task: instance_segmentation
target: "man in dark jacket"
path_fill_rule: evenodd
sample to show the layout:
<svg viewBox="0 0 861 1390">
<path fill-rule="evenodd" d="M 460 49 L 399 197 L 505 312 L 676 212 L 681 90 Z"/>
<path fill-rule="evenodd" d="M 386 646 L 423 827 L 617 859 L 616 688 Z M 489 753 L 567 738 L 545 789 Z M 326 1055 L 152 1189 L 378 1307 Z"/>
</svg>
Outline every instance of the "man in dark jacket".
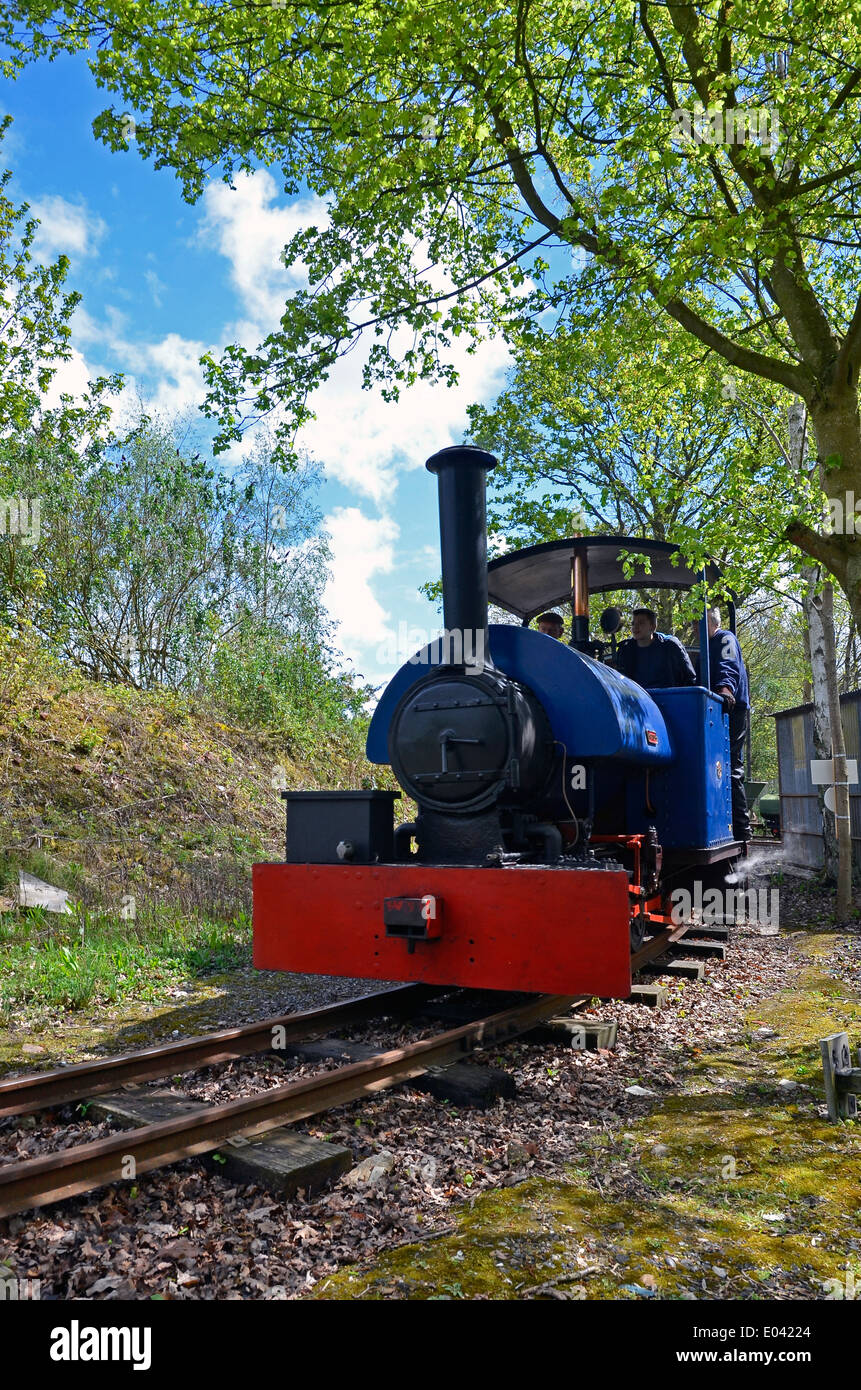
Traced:
<svg viewBox="0 0 861 1390">
<path fill-rule="evenodd" d="M 749 681 L 737 638 L 733 633 L 721 627 L 719 610 L 715 608 L 708 612 L 710 680 L 712 690 L 722 697 L 729 719 L 733 833 L 736 840 L 746 842 L 752 839 L 744 786 L 744 750 L 749 714 Z"/>
<path fill-rule="evenodd" d="M 633 637 L 620 644 L 617 651 L 615 664 L 620 673 L 633 680 L 645 688 L 662 688 L 678 686 L 694 686 L 696 682 L 695 671 L 683 646 L 675 637 L 657 631 L 657 616 L 653 610 L 642 608 L 633 611 L 632 626 Z"/>
</svg>

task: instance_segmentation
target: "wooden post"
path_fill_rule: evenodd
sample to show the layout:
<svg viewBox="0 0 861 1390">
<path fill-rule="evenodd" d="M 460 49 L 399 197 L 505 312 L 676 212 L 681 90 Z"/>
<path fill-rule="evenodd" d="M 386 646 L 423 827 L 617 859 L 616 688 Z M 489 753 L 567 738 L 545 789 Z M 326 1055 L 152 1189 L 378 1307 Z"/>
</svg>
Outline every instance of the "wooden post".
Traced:
<svg viewBox="0 0 861 1390">
<path fill-rule="evenodd" d="M 857 1094 L 861 1092 L 861 1067 L 853 1069 L 848 1034 L 842 1031 L 820 1040 L 820 1048 L 822 1060 L 826 1099 L 829 1117 L 832 1122 L 857 1116 Z M 859 1062 L 861 1062 L 861 1049 L 859 1049 Z"/>
</svg>

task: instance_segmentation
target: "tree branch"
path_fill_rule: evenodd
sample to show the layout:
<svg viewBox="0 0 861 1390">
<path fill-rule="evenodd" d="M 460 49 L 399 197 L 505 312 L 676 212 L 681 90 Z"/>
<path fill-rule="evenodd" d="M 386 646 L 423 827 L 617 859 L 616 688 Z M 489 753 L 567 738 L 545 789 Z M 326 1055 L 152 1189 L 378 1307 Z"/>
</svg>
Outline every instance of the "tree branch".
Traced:
<svg viewBox="0 0 861 1390">
<path fill-rule="evenodd" d="M 824 537 L 800 520 L 789 522 L 785 530 L 786 539 L 799 548 L 806 554 L 824 566 L 840 583 L 846 589 L 848 566 L 848 557 L 834 545 L 830 538 Z"/>
<path fill-rule="evenodd" d="M 665 304 L 666 311 L 684 328 L 730 363 L 745 371 L 782 385 L 809 403 L 815 385 L 812 378 L 803 368 L 770 357 L 739 345 L 701 317 L 683 301 L 675 298 Z M 656 291 L 652 290 L 654 297 L 658 299 Z"/>
</svg>

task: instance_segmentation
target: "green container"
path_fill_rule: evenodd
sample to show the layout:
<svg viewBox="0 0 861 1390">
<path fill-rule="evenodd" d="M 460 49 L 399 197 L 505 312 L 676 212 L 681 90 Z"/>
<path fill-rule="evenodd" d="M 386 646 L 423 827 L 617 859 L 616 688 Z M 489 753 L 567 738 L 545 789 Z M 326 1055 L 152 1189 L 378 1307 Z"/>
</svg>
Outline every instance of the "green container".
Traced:
<svg viewBox="0 0 861 1390">
<path fill-rule="evenodd" d="M 778 793 L 768 793 L 760 797 L 758 808 L 759 815 L 764 818 L 767 817 L 780 817 L 780 798 Z"/>
<path fill-rule="evenodd" d="M 752 809 L 756 801 L 766 784 L 766 781 L 756 781 L 747 779 L 745 782 L 746 799 L 748 808 Z"/>
</svg>

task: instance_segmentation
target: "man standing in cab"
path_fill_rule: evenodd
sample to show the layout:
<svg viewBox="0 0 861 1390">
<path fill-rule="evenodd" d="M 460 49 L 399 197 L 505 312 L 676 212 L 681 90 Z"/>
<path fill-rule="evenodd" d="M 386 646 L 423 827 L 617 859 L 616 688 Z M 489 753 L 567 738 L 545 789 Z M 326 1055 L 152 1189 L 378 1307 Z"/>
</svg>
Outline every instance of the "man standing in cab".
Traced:
<svg viewBox="0 0 861 1390">
<path fill-rule="evenodd" d="M 721 627 L 720 612 L 716 607 L 708 611 L 710 681 L 712 690 L 721 697 L 728 712 L 731 777 L 733 835 L 736 840 L 746 843 L 752 838 L 744 785 L 744 750 L 749 714 L 749 680 L 736 635 Z"/>
<path fill-rule="evenodd" d="M 632 611 L 632 637 L 619 645 L 616 655 L 616 670 L 645 688 L 661 688 L 696 685 L 696 676 L 693 666 L 681 642 L 674 636 L 657 632 L 657 614 L 649 608 L 640 608 Z"/>
</svg>

